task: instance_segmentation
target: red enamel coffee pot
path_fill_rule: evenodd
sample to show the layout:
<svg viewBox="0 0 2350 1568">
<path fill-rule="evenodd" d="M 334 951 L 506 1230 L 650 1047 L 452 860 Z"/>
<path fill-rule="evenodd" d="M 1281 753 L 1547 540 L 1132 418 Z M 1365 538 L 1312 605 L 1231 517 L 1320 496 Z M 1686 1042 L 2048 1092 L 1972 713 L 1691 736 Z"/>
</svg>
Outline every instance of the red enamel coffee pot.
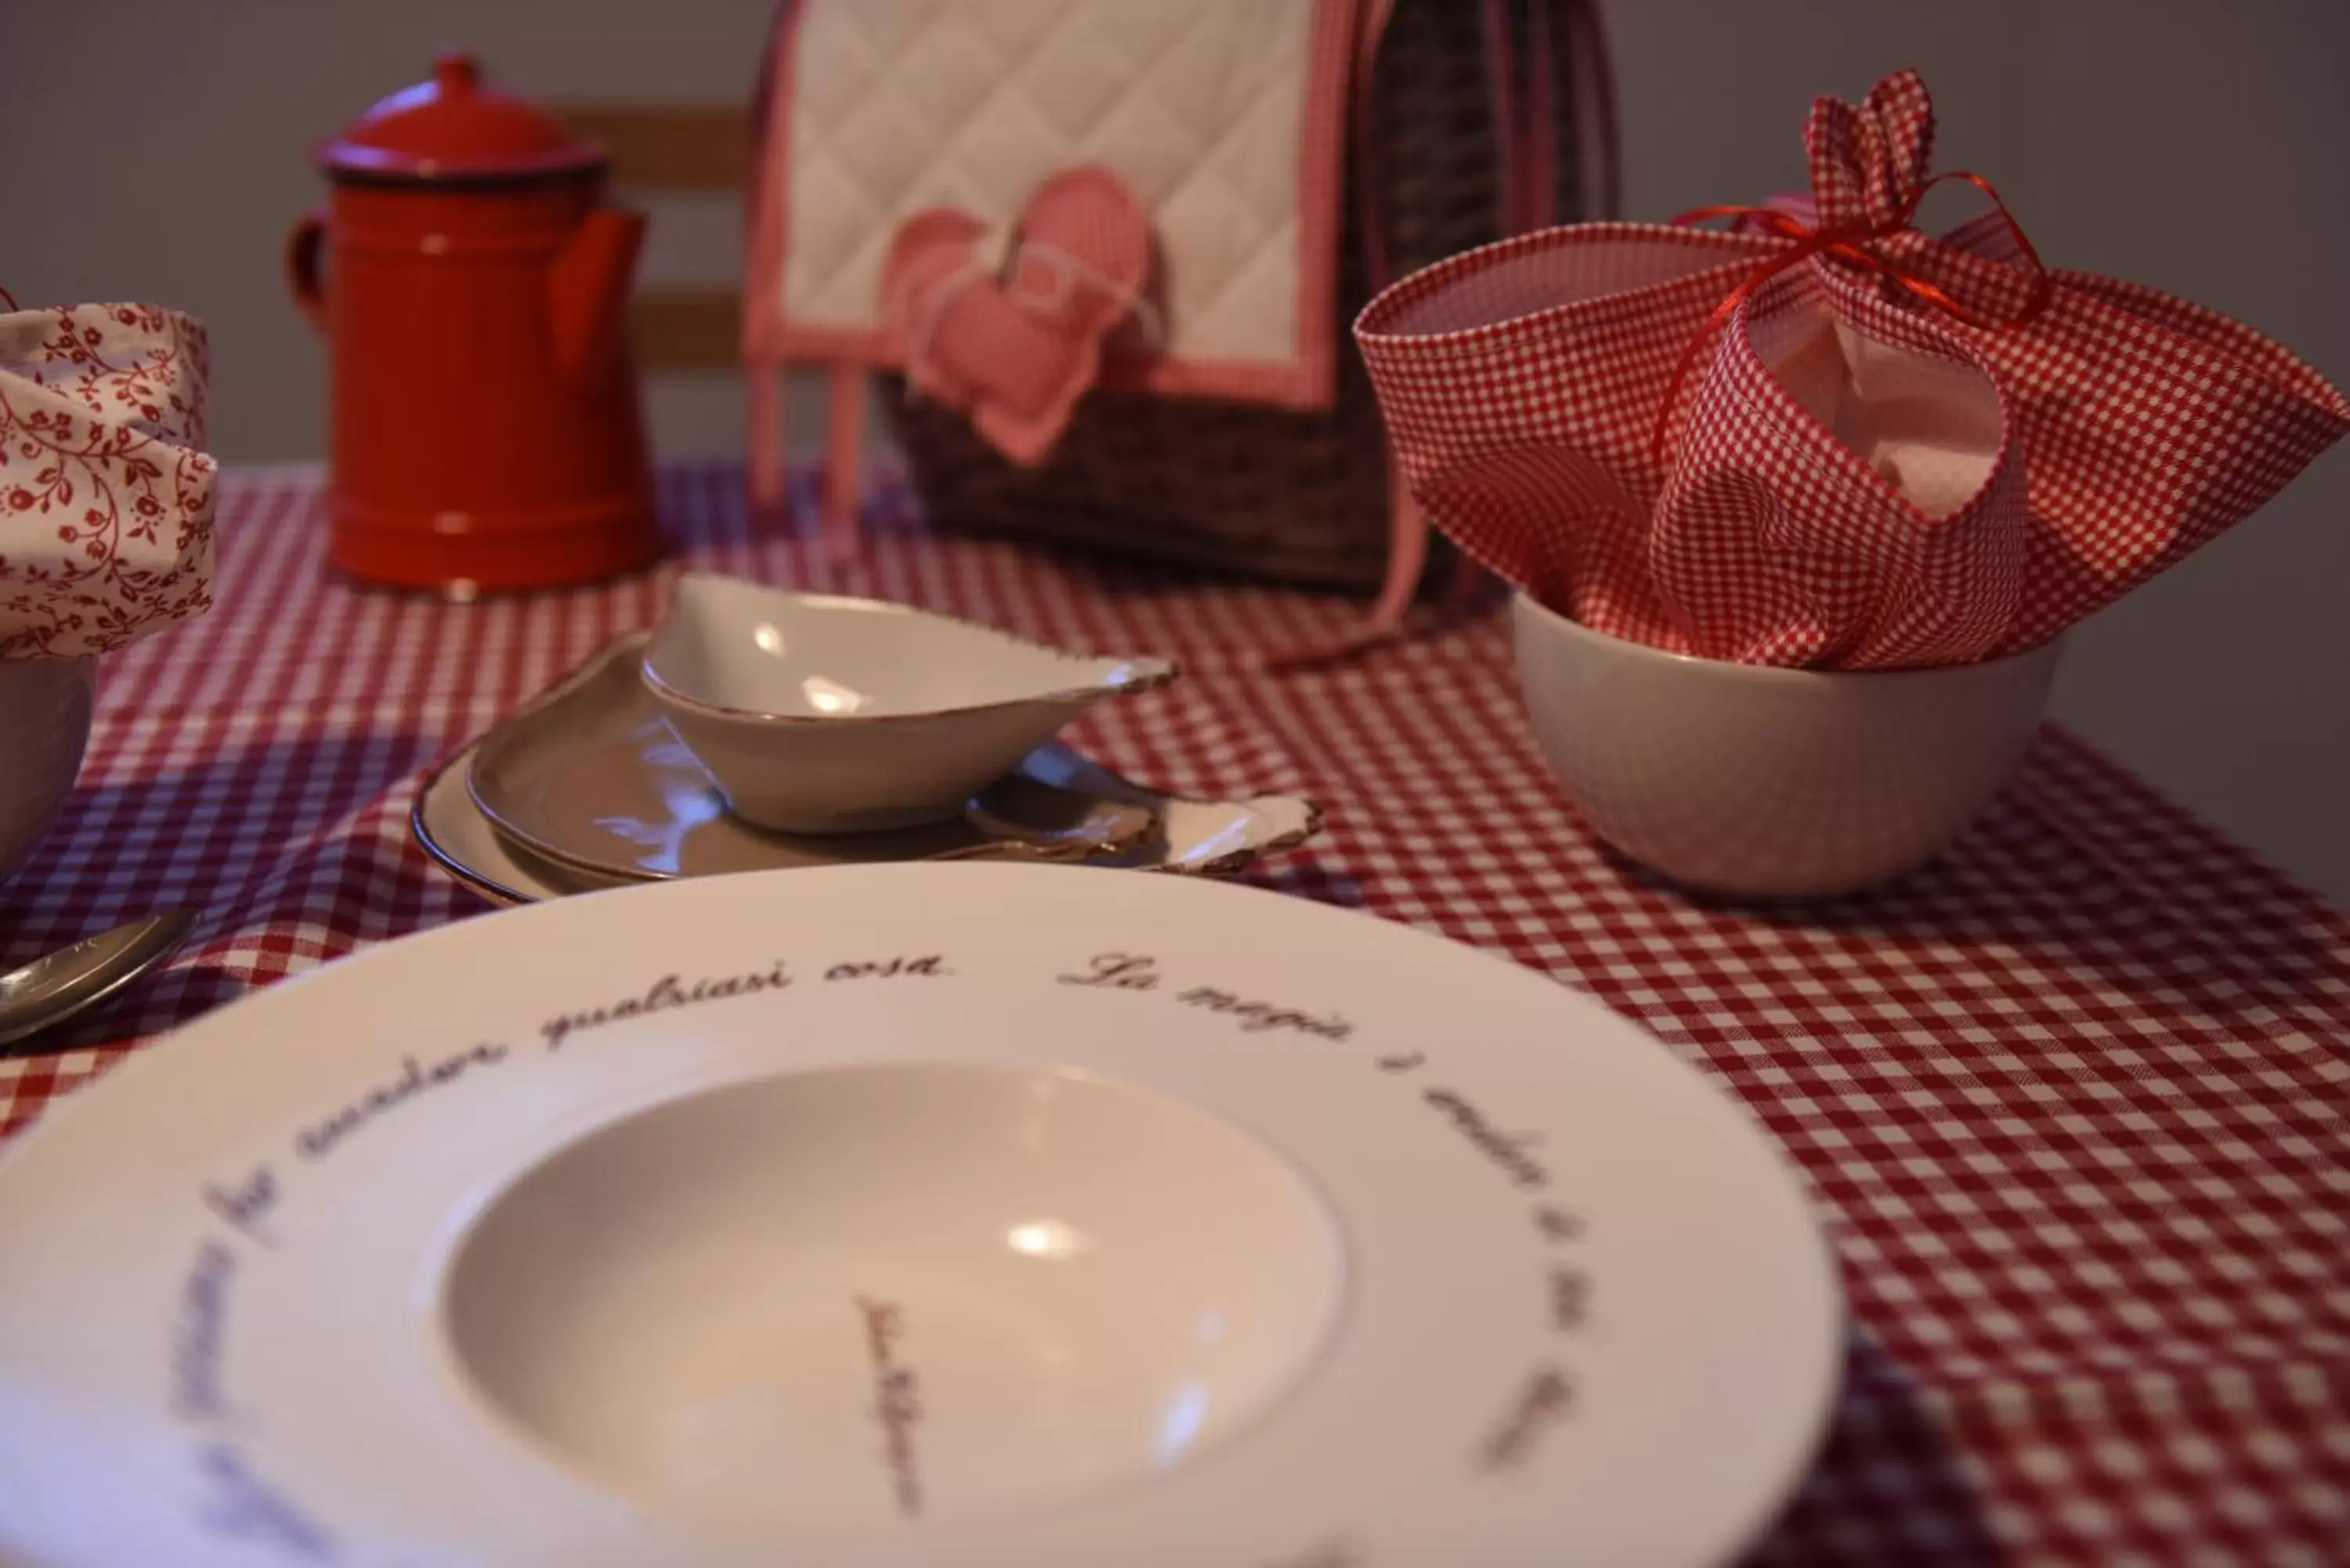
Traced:
<svg viewBox="0 0 2350 1568">
<path fill-rule="evenodd" d="M 287 268 L 295 300 L 330 344 L 332 392 L 331 563 L 368 582 L 463 594 L 578 583 L 644 566 L 660 554 L 634 369 L 623 320 L 644 218 L 602 204 L 606 158 L 537 109 L 484 86 L 471 56 L 439 58 L 432 80 L 385 99 L 317 156 L 334 184 L 329 213 L 303 218 L 288 238 Z"/>
</svg>

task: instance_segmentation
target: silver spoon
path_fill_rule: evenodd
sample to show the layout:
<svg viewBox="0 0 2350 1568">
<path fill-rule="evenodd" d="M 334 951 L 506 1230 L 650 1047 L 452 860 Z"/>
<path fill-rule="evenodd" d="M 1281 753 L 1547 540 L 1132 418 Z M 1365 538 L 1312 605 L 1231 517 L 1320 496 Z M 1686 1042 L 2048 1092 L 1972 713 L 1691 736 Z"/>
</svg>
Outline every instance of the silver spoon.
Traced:
<svg viewBox="0 0 2350 1568">
<path fill-rule="evenodd" d="M 0 1046 L 26 1038 L 107 1000 L 177 950 L 193 929 L 199 917 L 184 910 L 154 915 L 78 941 L 0 975 Z"/>
</svg>

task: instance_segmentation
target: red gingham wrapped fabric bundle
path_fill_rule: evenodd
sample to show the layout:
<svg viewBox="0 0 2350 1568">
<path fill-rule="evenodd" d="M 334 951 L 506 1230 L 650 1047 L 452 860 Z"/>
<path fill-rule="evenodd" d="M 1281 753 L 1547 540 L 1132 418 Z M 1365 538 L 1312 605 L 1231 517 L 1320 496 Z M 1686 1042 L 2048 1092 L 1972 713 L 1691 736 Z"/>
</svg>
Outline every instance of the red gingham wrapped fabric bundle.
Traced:
<svg viewBox="0 0 2350 1568">
<path fill-rule="evenodd" d="M 1994 659 L 2043 643 L 2256 510 L 2350 427 L 2350 402 L 2317 372 L 2249 327 L 2148 287 L 2041 266 L 2002 212 L 1936 238 L 1906 225 L 1929 174 L 1935 121 L 1923 81 L 1907 71 L 1886 78 L 1859 107 L 1817 99 L 1807 130 L 1814 192 L 1804 229 L 1860 236 L 1868 265 L 1823 250 L 1770 277 L 1763 271 L 1803 242 L 1792 234 L 1607 223 L 1555 229 L 1464 254 L 1404 280 L 1367 306 L 1356 330 L 1411 491 L 1448 535 L 1512 584 L 1599 630 L 1687 653 L 1742 662 L 1846 669 L 1928 667 Z"/>
</svg>

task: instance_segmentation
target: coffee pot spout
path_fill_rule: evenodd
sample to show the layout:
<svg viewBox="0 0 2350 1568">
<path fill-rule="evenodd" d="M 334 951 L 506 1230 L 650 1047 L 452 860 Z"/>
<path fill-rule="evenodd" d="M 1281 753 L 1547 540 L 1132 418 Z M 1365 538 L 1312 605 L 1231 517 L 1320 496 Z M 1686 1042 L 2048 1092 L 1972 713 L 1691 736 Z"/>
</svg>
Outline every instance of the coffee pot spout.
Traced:
<svg viewBox="0 0 2350 1568">
<path fill-rule="evenodd" d="M 548 296 L 554 345 L 558 366 L 568 377 L 578 378 L 591 374 L 621 342 L 624 316 L 646 222 L 641 214 L 601 206 L 588 214 L 556 257 L 549 274 Z"/>
</svg>

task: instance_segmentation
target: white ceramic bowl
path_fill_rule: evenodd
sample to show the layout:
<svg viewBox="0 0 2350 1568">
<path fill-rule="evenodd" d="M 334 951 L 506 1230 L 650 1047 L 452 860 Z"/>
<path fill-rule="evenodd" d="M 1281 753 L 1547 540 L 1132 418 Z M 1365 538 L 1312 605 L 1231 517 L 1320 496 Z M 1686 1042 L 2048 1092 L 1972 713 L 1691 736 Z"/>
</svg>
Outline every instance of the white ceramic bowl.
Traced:
<svg viewBox="0 0 2350 1568">
<path fill-rule="evenodd" d="M 0 659 L 0 884 L 5 884 L 21 867 L 69 794 L 78 774 L 92 722 L 97 659 L 88 657 L 58 659 Z"/>
<path fill-rule="evenodd" d="M 2059 643 L 1981 664 L 1922 670 L 1837 672 L 1762 668 L 1681 656 L 1595 632 L 1520 594 L 1513 606 L 1520 683 L 1540 750 L 1595 832 L 1633 859 L 1694 888 L 1752 898 L 1822 898 L 1857 890 L 1918 867 L 1942 851 L 2006 782 L 2035 732 L 2059 657 Z"/>
<path fill-rule="evenodd" d="M 684 576 L 643 658 L 642 679 L 674 733 L 700 762 L 735 815 L 762 827 L 811 834 L 885 830 L 945 819 L 1102 697 L 1153 689 L 1173 679 L 1176 667 L 1162 659 L 1084 659 L 1030 643 L 1002 631 L 890 603 L 775 589 L 736 579 L 699 574 Z"/>
<path fill-rule="evenodd" d="M 869 1521 L 879 1457 L 900 1513 L 951 1524 L 1018 1516 L 1131 1486 L 1243 1430 L 1291 1391 L 1327 1341 L 1344 1291 L 1340 1232 L 1322 1200 L 1279 1155 L 1187 1103 L 1080 1075 L 942 1061 L 790 1074 L 671 1099 L 607 1126 L 556 1153 L 497 1196 L 464 1239 L 445 1278 L 450 1345 L 463 1374 L 496 1410 L 577 1471 L 713 1525 L 777 1534 Z M 841 1443 L 836 1434 L 863 1427 L 872 1440 Z"/>
</svg>

